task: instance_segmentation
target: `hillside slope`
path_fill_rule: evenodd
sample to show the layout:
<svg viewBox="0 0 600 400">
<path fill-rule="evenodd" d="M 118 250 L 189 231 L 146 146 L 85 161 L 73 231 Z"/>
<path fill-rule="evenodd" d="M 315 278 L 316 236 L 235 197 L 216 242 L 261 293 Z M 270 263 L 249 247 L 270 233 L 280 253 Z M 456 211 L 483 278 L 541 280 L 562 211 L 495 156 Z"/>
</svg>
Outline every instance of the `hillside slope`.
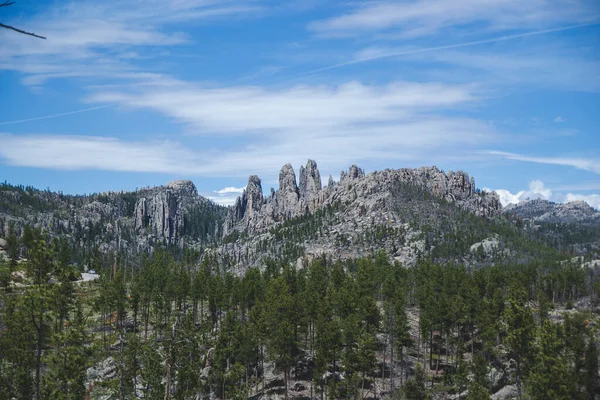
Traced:
<svg viewBox="0 0 600 400">
<path fill-rule="evenodd" d="M 430 257 L 437 261 L 484 265 L 503 259 L 522 261 L 549 254 L 552 250 L 535 242 L 534 238 L 524 235 L 515 224 L 502 217 L 502 207 L 496 194 L 476 190 L 474 178 L 462 171 L 446 173 L 435 167 L 377 171 L 367 174 L 354 165 L 341 173 L 339 181 L 335 182 L 330 175 L 327 185 L 322 188 L 320 174 L 315 161 L 309 160 L 305 167 L 301 167 L 298 186 L 293 168 L 288 164 L 281 169 L 279 176 L 279 189 L 264 197 L 260 178 L 254 175 L 250 177 L 245 191 L 229 210 L 223 229 L 224 235 L 222 242 L 207 253 L 236 273 L 242 273 L 249 267 L 263 265 L 266 258 L 282 259 L 288 262 L 301 263 L 325 254 L 336 259 L 352 259 L 385 250 L 393 260 L 407 266 L 415 265 L 418 260 Z"/>
<path fill-rule="evenodd" d="M 128 254 L 149 251 L 157 245 L 183 247 L 184 242 L 190 245 L 205 244 L 220 237 L 225 208 L 218 205 L 199 195 L 192 181 L 172 181 L 165 186 L 146 188 L 133 192 L 114 192 L 86 195 L 68 195 L 26 187 L 0 184 L 0 237 L 6 237 L 11 229 L 18 237 L 23 235 L 26 226 L 47 231 L 50 236 L 65 238 L 73 248 L 75 259 L 85 259 L 85 253 L 95 249 L 103 253 L 117 253 Z"/>
</svg>

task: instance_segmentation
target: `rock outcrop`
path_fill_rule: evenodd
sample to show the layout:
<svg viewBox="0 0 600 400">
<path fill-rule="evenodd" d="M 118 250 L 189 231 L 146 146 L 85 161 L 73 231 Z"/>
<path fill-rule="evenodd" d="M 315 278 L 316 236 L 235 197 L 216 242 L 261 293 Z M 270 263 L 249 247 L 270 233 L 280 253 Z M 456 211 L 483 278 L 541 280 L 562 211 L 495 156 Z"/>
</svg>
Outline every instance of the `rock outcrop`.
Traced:
<svg viewBox="0 0 600 400">
<path fill-rule="evenodd" d="M 237 243 L 227 243 L 214 250 L 217 257 L 235 260 L 235 265 L 242 269 L 246 266 L 253 265 L 265 255 L 261 250 L 265 242 L 277 242 L 277 237 L 272 237 L 271 230 L 286 221 L 323 212 L 344 209 L 335 213 L 335 218 L 326 223 L 303 244 L 281 243 L 274 245 L 286 247 L 299 245 L 316 255 L 321 252 L 350 257 L 356 256 L 357 247 L 347 246 L 349 239 L 358 240 L 379 225 L 401 233 L 411 243 L 401 247 L 391 239 L 384 247 L 402 262 L 414 263 L 427 248 L 421 233 L 407 226 L 394 210 L 395 192 L 400 187 L 418 187 L 435 196 L 477 215 L 490 218 L 499 216 L 502 208 L 498 196 L 494 194 L 475 191 L 475 181 L 467 173 L 460 171 L 447 173 L 435 167 L 378 171 L 367 174 L 355 165 L 340 173 L 340 181 L 336 183 L 330 176 L 326 188 L 322 187 L 320 174 L 315 161 L 309 159 L 306 165 L 300 168 L 299 186 L 291 163 L 284 165 L 279 174 L 279 189 L 264 197 L 257 193 L 260 189 L 260 180 L 255 176 L 250 177 L 247 189 L 229 210 L 223 230 L 225 235 L 235 231 L 248 235 L 248 239 Z"/>
<path fill-rule="evenodd" d="M 596 210 L 583 201 L 575 201 L 563 204 L 556 203 L 541 199 L 524 200 L 517 204 L 510 204 L 503 210 L 507 215 L 513 215 L 528 221 L 537 222 L 562 223 L 573 223 L 589 225 L 600 225 L 600 211 Z"/>
<path fill-rule="evenodd" d="M 308 160 L 306 167 L 300 167 L 300 176 L 299 189 L 300 201 L 303 209 L 305 209 L 309 212 L 314 212 L 318 206 L 320 193 L 322 189 L 320 174 L 316 162 L 312 160 Z"/>
<path fill-rule="evenodd" d="M 184 209 L 192 200 L 198 196 L 197 189 L 191 181 L 187 180 L 180 180 L 169 182 L 165 188 L 158 188 L 145 191 L 138 200 L 135 206 L 135 223 L 134 227 L 136 231 L 143 230 L 153 232 L 158 239 L 165 240 L 169 243 L 175 243 L 177 239 L 181 237 L 184 224 Z"/>
<path fill-rule="evenodd" d="M 244 221 L 246 227 L 251 224 L 255 214 L 259 212 L 264 201 L 261 182 L 260 178 L 255 175 L 251 175 L 244 191 L 241 196 L 237 198 L 235 204 L 230 210 L 225 222 L 224 229 L 225 235 L 229 232 L 235 224 Z"/>
<path fill-rule="evenodd" d="M 299 190 L 296 183 L 296 178 L 294 170 L 291 164 L 289 163 L 283 166 L 279 174 L 279 189 L 275 194 L 275 200 L 276 206 L 274 210 L 276 214 L 274 216 L 276 221 L 290 218 L 296 215 L 298 211 L 299 199 Z"/>
<path fill-rule="evenodd" d="M 133 254 L 139 251 L 148 252 L 157 244 L 165 244 L 182 246 L 184 237 L 187 245 L 194 246 L 220 237 L 226 209 L 213 203 L 198 194 L 195 185 L 190 180 L 176 180 L 164 186 L 145 188 L 130 192 L 110 192 L 87 195 L 65 195 L 49 191 L 44 191 L 7 185 L 0 192 L 0 237 L 6 236 L 10 227 L 19 236 L 23 235 L 25 226 L 44 230 L 52 237 L 65 237 L 76 250 L 94 248 L 104 253 L 123 252 Z M 81 252 L 74 257 L 83 257 L 85 253 Z M 262 197 L 262 189 L 256 192 Z"/>
</svg>

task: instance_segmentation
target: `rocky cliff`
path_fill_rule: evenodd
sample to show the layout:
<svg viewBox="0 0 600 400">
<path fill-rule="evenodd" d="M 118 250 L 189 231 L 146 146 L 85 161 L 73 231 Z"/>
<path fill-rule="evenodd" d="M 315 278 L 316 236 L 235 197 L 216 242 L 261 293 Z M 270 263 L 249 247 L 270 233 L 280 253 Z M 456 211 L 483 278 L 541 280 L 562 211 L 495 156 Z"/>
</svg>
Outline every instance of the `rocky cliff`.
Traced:
<svg viewBox="0 0 600 400">
<path fill-rule="evenodd" d="M 386 231 L 381 248 L 390 251 L 395 258 L 406 263 L 414 263 L 425 251 L 426 244 L 421 230 L 413 226 L 394 209 L 398 197 L 395 191 L 401 186 L 405 189 L 415 188 L 476 216 L 491 218 L 500 216 L 502 207 L 496 194 L 476 191 L 474 179 L 464 172 L 460 171 L 447 173 L 435 167 L 378 171 L 367 174 L 354 164 L 346 171 L 342 171 L 338 183 L 329 178 L 327 187 L 322 187 L 320 174 L 315 161 L 309 160 L 306 165 L 300 168 L 300 177 L 298 185 L 293 167 L 289 163 L 283 166 L 279 174 L 279 189 L 263 197 L 260 179 L 254 175 L 250 177 L 245 191 L 228 212 L 223 229 L 225 242 L 211 253 L 223 260 L 228 261 L 242 270 L 247 266 L 260 264 L 265 256 L 279 256 L 286 252 L 292 255 L 301 255 L 326 253 L 338 257 L 350 257 L 377 250 L 363 238 L 375 231 Z M 289 230 L 311 232 L 307 235 L 300 232 L 293 239 L 289 234 Z M 287 235 L 290 240 L 281 240 Z M 295 229 L 293 225 L 304 225 Z"/>
<path fill-rule="evenodd" d="M 541 199 L 533 199 L 510 205 L 505 208 L 504 215 L 520 224 L 525 231 L 533 232 L 547 243 L 563 252 L 581 255 L 594 254 L 600 252 L 600 211 L 594 209 L 584 202 L 576 201 L 564 204 L 556 203 Z"/>
<path fill-rule="evenodd" d="M 140 189 L 134 192 L 115 192 L 87 195 L 69 195 L 4 184 L 0 187 L 0 237 L 6 236 L 10 227 L 19 237 L 23 232 L 26 225 L 47 231 L 49 235 L 67 238 L 76 250 L 83 251 L 96 247 L 103 253 L 147 251 L 156 245 L 173 245 L 181 247 L 184 241 L 190 245 L 198 245 L 220 238 L 226 208 L 217 205 L 199 195 L 193 183 L 187 180 L 169 182 L 166 186 Z"/>
<path fill-rule="evenodd" d="M 541 199 L 525 200 L 517 204 L 512 204 L 507 206 L 504 211 L 508 215 L 513 215 L 528 221 L 538 222 L 559 223 L 572 223 L 598 225 L 600 226 L 600 211 L 596 210 L 583 201 L 575 201 L 564 204 L 556 203 Z"/>
<path fill-rule="evenodd" d="M 379 192 L 389 197 L 389 191 L 396 183 L 406 183 L 426 188 L 430 192 L 475 214 L 488 217 L 498 216 L 501 212 L 501 205 L 496 193 L 476 193 L 474 178 L 469 178 L 468 174 L 462 171 L 446 173 L 436 167 L 424 167 L 416 169 L 403 169 L 378 171 L 365 175 L 363 170 L 354 165 L 340 174 L 340 180 L 336 182 L 330 177 L 328 186 L 322 188 L 319 170 L 315 161 L 309 159 L 305 167 L 301 166 L 299 185 L 296 185 L 296 176 L 291 164 L 284 165 L 279 174 L 279 189 L 267 197 L 263 197 L 260 179 L 255 175 L 250 177 L 245 191 L 228 213 L 223 231 L 225 236 L 233 230 L 247 230 L 251 232 L 271 227 L 276 224 L 292 218 L 313 213 L 317 210 L 338 201 L 346 203 L 356 198 L 364 199 L 371 208 L 377 208 L 377 204 L 369 204 L 368 199 Z"/>
</svg>

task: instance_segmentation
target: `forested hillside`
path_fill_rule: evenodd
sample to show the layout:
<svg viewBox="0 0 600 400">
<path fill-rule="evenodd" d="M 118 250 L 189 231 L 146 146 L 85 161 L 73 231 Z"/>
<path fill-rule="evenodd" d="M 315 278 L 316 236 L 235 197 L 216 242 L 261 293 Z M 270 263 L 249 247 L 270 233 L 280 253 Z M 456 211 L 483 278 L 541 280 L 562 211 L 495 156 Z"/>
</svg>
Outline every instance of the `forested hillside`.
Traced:
<svg viewBox="0 0 600 400">
<path fill-rule="evenodd" d="M 591 399 L 598 391 L 598 311 L 600 288 L 595 269 L 581 267 L 580 262 L 545 262 L 525 264 L 499 264 L 471 271 L 457 265 L 440 265 L 425 260 L 410 270 L 390 263 L 386 254 L 342 262 L 320 258 L 299 269 L 270 259 L 262 271 L 251 267 L 242 278 L 222 271 L 219 264 L 207 258 L 197 267 L 197 254 L 189 253 L 181 263 L 162 250 L 143 260 L 138 270 L 126 270 L 120 262 L 100 269 L 99 281 L 73 283 L 74 273 L 61 256 L 60 249 L 35 233 L 33 242 L 21 248 L 30 258 L 17 264 L 5 263 L 2 268 L 5 277 L 8 270 L 25 271 L 21 285 L 10 287 L 4 279 L 0 342 L 0 392 L 5 398 L 28 399 L 104 399 L 273 398 L 276 394 L 289 398 L 460 398 L 474 399 L 501 398 L 562 399 Z"/>
<path fill-rule="evenodd" d="M 199 196 L 191 181 L 176 181 L 162 187 L 142 189 L 135 192 L 71 196 L 5 184 L 0 187 L 0 399 L 282 399 L 593 399 L 599 397 L 598 352 L 600 313 L 600 263 L 596 246 L 598 212 L 578 205 L 562 206 L 534 203 L 503 211 L 495 195 L 479 191 L 466 173 L 445 173 L 435 168 L 388 170 L 367 175 L 355 166 L 322 188 L 315 162 L 309 160 L 297 187 L 291 166 L 282 167 L 279 190 L 263 198 L 259 177 L 253 176 L 236 205 L 226 210 Z"/>
<path fill-rule="evenodd" d="M 4 183 L 0 185 L 0 237 L 15 236 L 30 238 L 32 228 L 41 228 L 49 237 L 57 238 L 69 247 L 70 261 L 82 265 L 90 265 L 94 257 L 102 256 L 106 262 L 117 257 L 131 259 L 150 252 L 156 247 L 168 247 L 181 253 L 184 246 L 198 248 L 211 244 L 220 238 L 223 219 L 226 209 L 198 195 L 195 186 L 189 181 L 174 181 L 165 186 L 141 189 L 134 192 L 112 192 L 83 195 L 70 195 Z"/>
</svg>

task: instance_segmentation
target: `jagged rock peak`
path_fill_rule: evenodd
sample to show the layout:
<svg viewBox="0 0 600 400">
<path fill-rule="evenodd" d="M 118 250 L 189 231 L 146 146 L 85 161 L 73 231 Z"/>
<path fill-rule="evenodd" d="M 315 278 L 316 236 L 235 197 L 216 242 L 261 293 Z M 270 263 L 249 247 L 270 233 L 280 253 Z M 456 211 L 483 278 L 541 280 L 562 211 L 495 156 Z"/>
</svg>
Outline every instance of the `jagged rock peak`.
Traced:
<svg viewBox="0 0 600 400">
<path fill-rule="evenodd" d="M 259 211 L 262 205 L 263 201 L 263 194 L 260 177 L 252 174 L 249 178 L 247 186 L 244 194 L 247 198 L 246 212 L 249 213 L 249 217 L 253 217 L 254 211 Z"/>
<path fill-rule="evenodd" d="M 153 188 L 143 193 L 136 202 L 134 210 L 134 226 L 137 231 L 150 228 L 150 231 L 155 233 L 158 239 L 165 239 L 170 243 L 174 243 L 177 238 L 181 237 L 184 223 L 184 213 L 185 205 L 197 198 L 198 194 L 195 185 L 189 180 L 175 180 L 170 182 L 164 187 Z"/>
<path fill-rule="evenodd" d="M 179 191 L 184 191 L 191 194 L 197 194 L 197 189 L 192 181 L 185 179 L 183 180 L 174 180 L 170 182 L 166 185 L 167 188 Z"/>
<path fill-rule="evenodd" d="M 449 186 L 451 191 L 455 190 L 472 195 L 475 189 L 474 184 L 474 179 L 470 179 L 468 173 L 459 170 L 455 172 L 450 170 L 447 175 L 449 182 Z"/>
<path fill-rule="evenodd" d="M 353 180 L 363 178 L 365 175 L 364 170 L 353 164 L 349 169 L 348 172 L 342 171 L 340 175 L 340 182 L 341 182 L 347 179 L 349 180 Z"/>
<path fill-rule="evenodd" d="M 294 170 L 291 164 L 287 162 L 281 169 L 279 175 L 279 190 L 286 192 L 298 192 L 298 188 L 296 182 L 296 178 Z"/>
<path fill-rule="evenodd" d="M 253 191 L 257 188 L 260 189 L 261 193 L 262 193 L 261 179 L 256 175 L 250 175 L 248 181 L 246 188 L 246 191 L 249 192 Z"/>
<path fill-rule="evenodd" d="M 321 190 L 322 186 L 321 182 L 320 173 L 317 167 L 317 163 L 313 160 L 309 159 L 306 165 L 306 168 L 301 166 L 300 171 L 299 192 L 301 198 L 312 198 Z"/>
</svg>

